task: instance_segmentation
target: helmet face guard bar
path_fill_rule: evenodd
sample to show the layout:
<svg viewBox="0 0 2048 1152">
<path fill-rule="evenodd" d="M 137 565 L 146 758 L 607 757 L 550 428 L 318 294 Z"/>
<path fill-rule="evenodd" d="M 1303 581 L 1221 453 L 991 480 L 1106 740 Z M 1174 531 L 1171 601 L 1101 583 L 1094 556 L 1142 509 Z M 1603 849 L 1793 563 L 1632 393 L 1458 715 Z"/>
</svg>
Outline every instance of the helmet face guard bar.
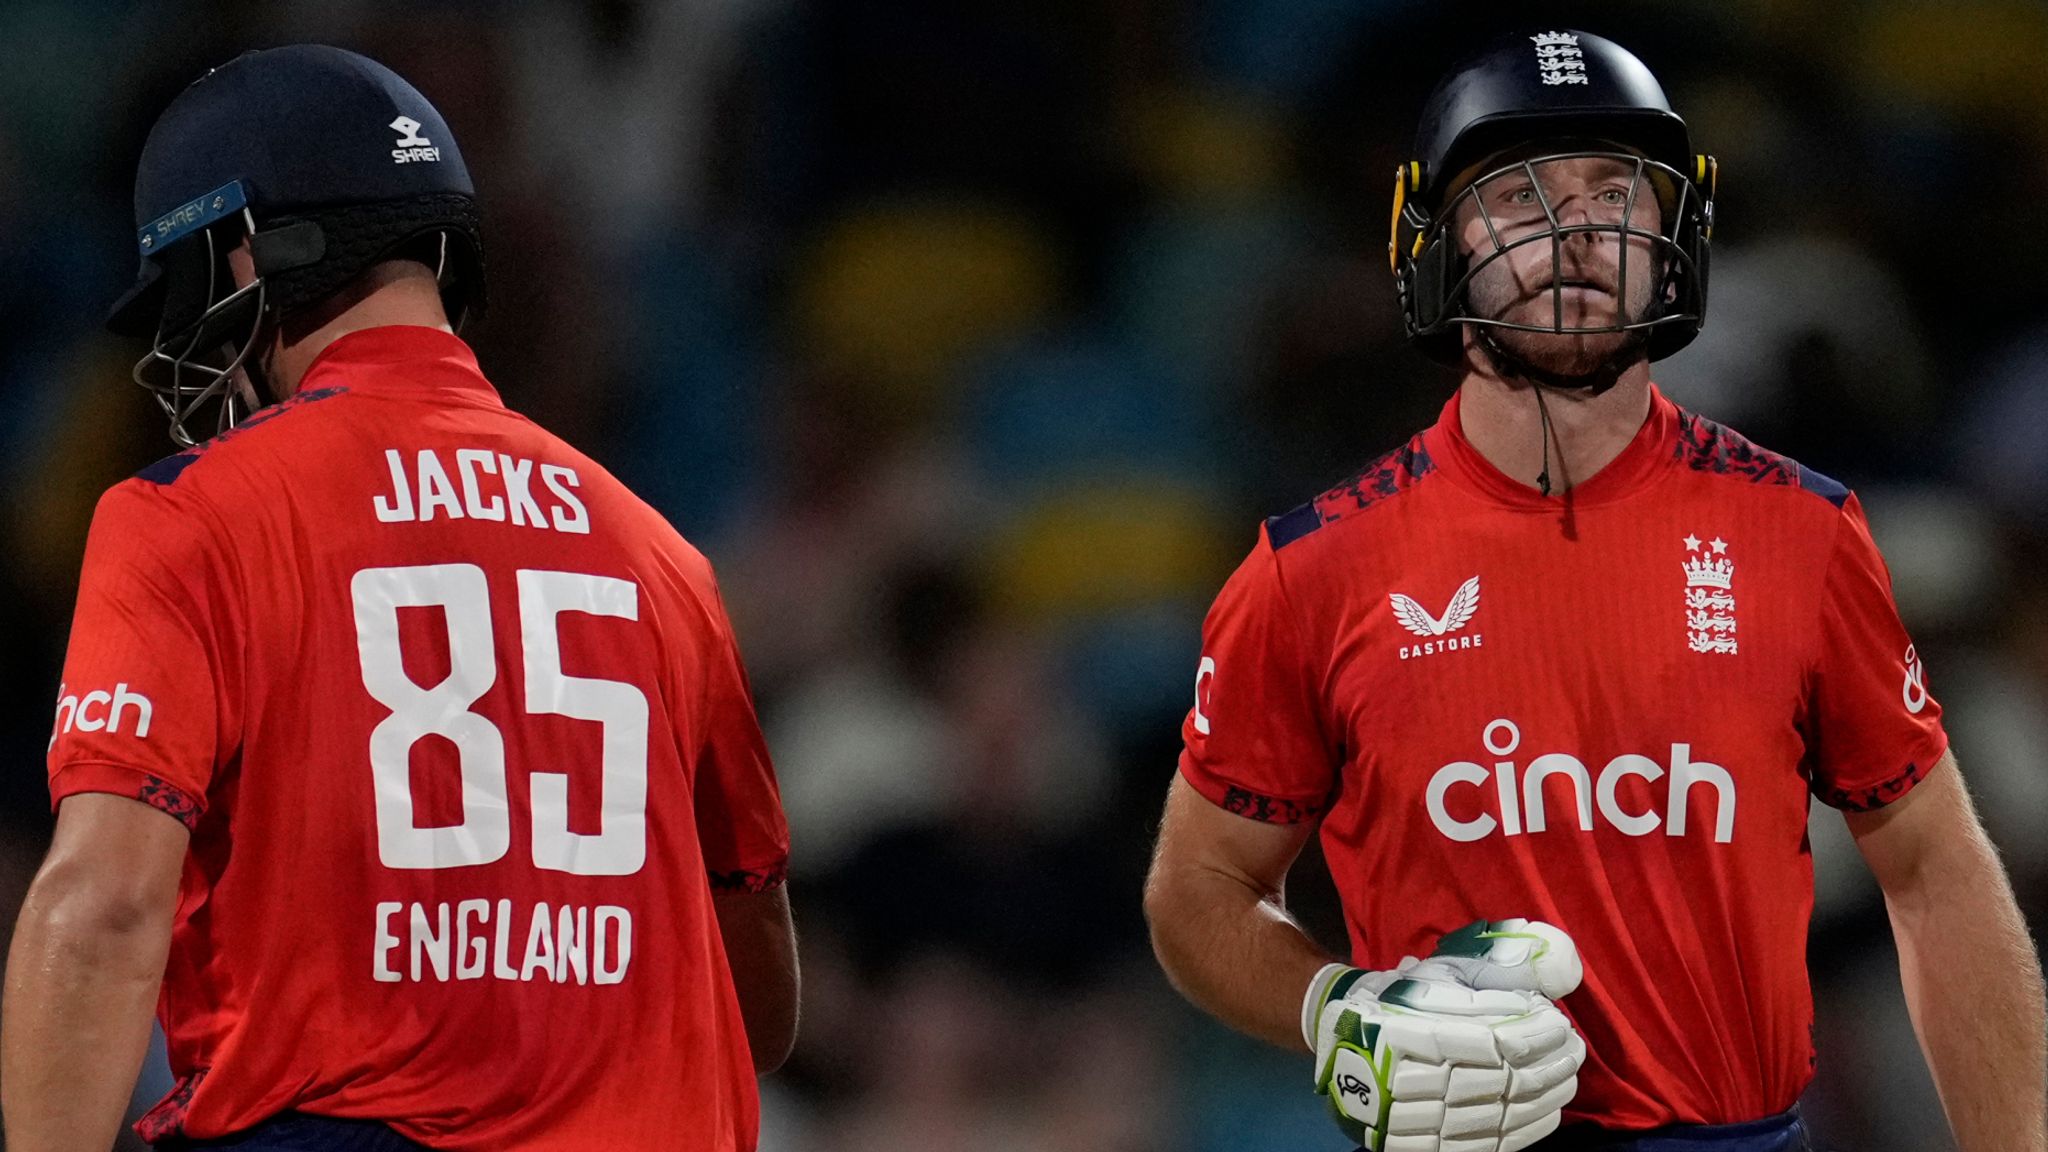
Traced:
<svg viewBox="0 0 2048 1152">
<path fill-rule="evenodd" d="M 227 431 L 264 402 L 257 394 L 246 370 L 267 321 L 265 281 L 260 275 L 242 288 L 227 291 L 229 274 L 220 227 L 207 227 L 190 243 L 204 243 L 205 283 L 197 316 L 178 324 L 167 308 L 147 351 L 134 365 L 131 379 L 151 393 L 170 422 L 170 437 L 183 448 L 199 441 L 189 426 L 209 402 L 219 401 L 213 436 Z M 255 231 L 254 218 L 245 207 L 238 215 L 250 235 Z"/>
<path fill-rule="evenodd" d="M 261 395 L 255 382 L 256 355 L 268 329 L 289 311 L 293 284 L 289 275 L 322 259 L 327 241 L 319 223 L 298 220 L 260 231 L 251 211 L 242 209 L 238 220 L 249 243 L 255 278 L 242 288 L 232 289 L 225 254 L 238 237 L 226 219 L 183 241 L 187 247 L 165 254 L 166 302 L 148 352 L 133 366 L 132 379 L 152 394 L 170 421 L 170 436 L 181 448 L 229 430 L 273 398 Z M 447 227 L 425 233 L 435 244 L 430 258 L 445 301 L 456 264 Z M 193 430 L 203 408 L 217 401 L 219 406 L 211 433 Z M 451 306 L 450 322 L 459 331 L 467 310 Z M 344 276 L 360 270 L 352 263 L 336 266 Z"/>
<path fill-rule="evenodd" d="M 1420 176 L 1406 165 L 1397 181 L 1392 252 L 1410 338 L 1438 359 L 1454 364 L 1463 359 L 1461 329 L 1493 328 L 1556 335 L 1647 333 L 1653 360 L 1688 343 L 1704 320 L 1707 251 L 1712 221 L 1712 188 L 1718 167 L 1711 157 L 1698 156 L 1694 175 L 1631 151 L 1591 149 L 1540 154 L 1496 166 L 1461 186 L 1439 212 L 1432 212 L 1410 191 Z M 1469 292 L 1479 277 L 1510 275 L 1509 253 L 1535 245 L 1548 245 L 1550 309 L 1547 323 L 1530 316 L 1510 320 L 1502 308 L 1490 316 L 1474 305 Z M 1611 291 L 1615 301 L 1614 317 L 1604 323 L 1567 322 L 1565 291 L 1573 277 L 1569 240 L 1579 235 L 1581 245 L 1611 237 L 1618 255 L 1597 286 Z M 1615 191 L 1627 180 L 1623 202 L 1594 203 L 1581 222 L 1564 223 L 1556 173 L 1561 163 L 1598 160 L 1615 166 L 1605 183 Z M 1633 254 L 1648 248 L 1652 292 L 1631 316 L 1630 285 L 1645 274 Z M 1489 202 L 1489 193 L 1510 180 L 1533 195 L 1510 211 Z M 1662 217 L 1654 229 L 1638 218 L 1644 196 L 1653 196 Z M 1460 225 L 1477 221 L 1486 231 L 1468 246 Z"/>
<path fill-rule="evenodd" d="M 1694 258 L 1680 241 L 1690 214 L 1698 213 L 1700 202 L 1690 181 L 1670 167 L 1631 153 L 1588 151 L 1541 155 L 1493 169 L 1461 190 L 1430 225 L 1423 238 L 1421 263 L 1429 263 L 1433 248 L 1442 248 L 1444 263 L 1464 268 L 1432 298 L 1418 299 L 1418 335 L 1443 332 L 1455 325 L 1474 325 L 1557 335 L 1590 335 L 1635 331 L 1676 323 L 1700 321 L 1696 294 L 1683 289 L 1699 280 Z M 1473 314 L 1466 292 L 1474 280 L 1514 250 L 1540 244 L 1550 246 L 1552 321 L 1548 325 Z M 1626 201 L 1614 218 L 1564 225 L 1538 167 L 1596 158 L 1625 165 L 1629 171 Z M 1618 249 L 1613 290 L 1616 304 L 1614 321 L 1606 324 L 1565 324 L 1563 294 L 1567 279 L 1566 241 L 1572 236 L 1613 237 Z M 1485 192 L 1500 181 L 1524 177 L 1542 216 L 1502 220 L 1487 205 Z M 1643 316 L 1629 318 L 1629 251 L 1637 242 L 1650 247 L 1656 284 Z M 1491 247 L 1475 258 L 1457 249 L 1461 240 L 1449 231 L 1469 201 L 1484 226 Z M 1662 218 L 1659 232 L 1635 225 L 1634 218 L 1646 183 L 1653 185 Z"/>
</svg>

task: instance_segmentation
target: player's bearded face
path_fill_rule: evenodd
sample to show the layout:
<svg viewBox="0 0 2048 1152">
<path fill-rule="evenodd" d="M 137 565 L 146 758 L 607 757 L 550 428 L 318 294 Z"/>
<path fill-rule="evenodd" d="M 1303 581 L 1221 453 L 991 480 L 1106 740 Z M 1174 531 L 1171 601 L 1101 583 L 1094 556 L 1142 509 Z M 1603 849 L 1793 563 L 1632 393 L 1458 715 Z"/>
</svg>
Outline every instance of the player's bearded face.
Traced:
<svg viewBox="0 0 2048 1152">
<path fill-rule="evenodd" d="M 1489 324 L 1482 331 L 1499 347 L 1527 365 L 1558 377 L 1588 376 L 1636 353 L 1645 340 L 1641 332 L 1572 332 L 1568 330 L 1608 328 L 1645 319 L 1659 286 L 1660 263 L 1650 237 L 1658 233 L 1662 216 L 1655 190 L 1637 167 L 1618 158 L 1578 157 L 1552 160 L 1536 159 L 1487 178 L 1458 203 L 1453 225 L 1476 271 L 1466 288 L 1467 306 L 1472 317 L 1550 330 L 1534 331 Z M 1601 230 L 1553 233 L 1555 229 L 1592 225 Z M 1618 228 L 1625 221 L 1633 232 L 1625 242 Z"/>
</svg>

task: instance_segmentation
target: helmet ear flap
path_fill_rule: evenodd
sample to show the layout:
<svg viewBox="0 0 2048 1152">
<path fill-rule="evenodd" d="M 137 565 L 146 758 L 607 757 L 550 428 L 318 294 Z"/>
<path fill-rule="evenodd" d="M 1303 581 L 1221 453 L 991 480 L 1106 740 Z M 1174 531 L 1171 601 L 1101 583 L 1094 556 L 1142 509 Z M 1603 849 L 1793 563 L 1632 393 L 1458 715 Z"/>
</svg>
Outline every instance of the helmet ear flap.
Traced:
<svg viewBox="0 0 2048 1152">
<path fill-rule="evenodd" d="M 1712 206 L 1718 189 L 1718 160 L 1710 154 L 1698 154 L 1696 158 L 1696 183 L 1703 193 L 1703 221 L 1701 233 L 1703 239 L 1711 239 L 1713 225 Z"/>
<path fill-rule="evenodd" d="M 1463 325 L 1452 324 L 1426 335 L 1420 333 L 1442 327 L 1458 306 L 1457 300 L 1462 297 L 1462 283 L 1468 264 L 1467 258 L 1455 237 L 1439 230 L 1430 238 L 1419 232 L 1416 237 L 1417 253 L 1410 262 L 1408 321 L 1411 336 L 1428 356 L 1446 365 L 1457 365 L 1463 359 Z"/>
<path fill-rule="evenodd" d="M 1429 224 L 1429 214 L 1419 199 L 1425 175 L 1425 164 L 1418 160 L 1410 160 L 1397 167 L 1390 228 L 1389 255 L 1390 270 L 1398 277 L 1402 272 L 1402 261 L 1413 261 L 1420 254 L 1420 237 Z"/>
<path fill-rule="evenodd" d="M 319 224 L 308 219 L 257 232 L 252 236 L 250 243 L 253 266 L 258 275 L 269 276 L 314 264 L 326 255 L 325 235 Z"/>
<path fill-rule="evenodd" d="M 1449 266 L 1453 247 L 1440 236 L 1437 243 L 1425 243 L 1417 257 L 1412 262 L 1415 297 L 1414 316 L 1418 328 L 1429 328 L 1440 324 L 1448 311 L 1447 288 L 1458 278 Z"/>
<path fill-rule="evenodd" d="M 1430 174 L 1426 161 L 1412 160 L 1397 167 L 1389 246 L 1389 262 L 1393 271 L 1408 334 L 1430 357 L 1453 365 L 1462 357 L 1462 336 L 1457 330 L 1421 335 L 1422 331 L 1438 325 L 1450 308 L 1445 294 L 1463 275 L 1463 260 L 1456 244 L 1440 233 L 1430 240 L 1436 217 L 1426 199 Z"/>
<path fill-rule="evenodd" d="M 1651 330 L 1648 353 L 1653 360 L 1672 355 L 1692 342 L 1704 324 L 1714 215 L 1714 200 L 1718 184 L 1718 161 L 1711 154 L 1694 154 L 1691 170 L 1683 174 L 1688 185 L 1684 190 L 1690 201 L 1681 200 L 1681 218 L 1668 235 L 1673 249 L 1667 256 L 1666 283 L 1679 285 L 1675 300 L 1654 302 L 1653 306 L 1693 317 L 1689 324 L 1662 325 Z"/>
</svg>

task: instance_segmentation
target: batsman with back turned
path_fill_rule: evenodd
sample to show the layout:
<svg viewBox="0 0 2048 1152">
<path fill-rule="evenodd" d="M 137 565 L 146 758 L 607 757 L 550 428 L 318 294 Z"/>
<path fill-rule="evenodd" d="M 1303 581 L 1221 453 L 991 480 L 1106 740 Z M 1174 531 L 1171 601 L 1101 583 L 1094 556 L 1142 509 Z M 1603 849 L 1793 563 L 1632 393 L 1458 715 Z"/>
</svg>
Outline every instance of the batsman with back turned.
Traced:
<svg viewBox="0 0 2048 1152">
<path fill-rule="evenodd" d="M 139 280 L 112 315 L 115 330 L 151 337 L 135 377 L 158 394 L 184 449 L 106 491 L 93 517 L 48 758 L 55 840 L 24 905 L 8 962 L 4 1025 L 6 1144 L 18 1152 L 103 1150 L 113 1142 L 157 1015 L 177 1085 L 137 1126 L 159 1148 L 260 1152 L 607 1152 L 651 1148 L 752 1152 L 758 1135 L 757 1073 L 779 1065 L 794 1040 L 798 972 L 784 878 L 788 833 L 731 627 L 709 564 L 666 521 L 588 457 L 505 406 L 455 328 L 482 303 L 484 262 L 475 191 L 447 123 L 418 90 L 379 64 L 343 50 L 305 44 L 244 54 L 191 84 L 160 117 L 145 144 L 135 188 Z M 194 444 L 203 415 L 219 434 Z"/>
</svg>

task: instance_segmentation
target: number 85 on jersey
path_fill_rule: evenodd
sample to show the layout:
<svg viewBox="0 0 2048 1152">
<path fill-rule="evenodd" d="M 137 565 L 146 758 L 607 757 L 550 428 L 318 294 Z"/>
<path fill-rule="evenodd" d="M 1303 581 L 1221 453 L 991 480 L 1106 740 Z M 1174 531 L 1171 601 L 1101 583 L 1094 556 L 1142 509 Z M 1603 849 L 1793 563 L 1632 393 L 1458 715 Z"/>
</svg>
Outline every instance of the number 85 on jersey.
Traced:
<svg viewBox="0 0 2048 1152">
<path fill-rule="evenodd" d="M 505 857 L 511 845 L 511 818 L 503 737 L 496 724 L 470 709 L 496 684 L 497 670 L 488 582 L 481 567 L 461 563 L 363 569 L 350 582 L 363 682 L 370 696 L 390 712 L 371 732 L 369 744 L 380 861 L 392 869 L 436 869 L 488 864 Z M 646 854 L 648 703 L 640 688 L 620 681 L 567 676 L 562 672 L 557 618 L 562 611 L 638 620 L 639 588 L 629 580 L 581 573 L 525 569 L 516 572 L 526 711 L 597 722 L 602 726 L 601 819 L 598 833 L 580 834 L 569 830 L 569 777 L 565 772 L 531 771 L 532 864 L 541 869 L 581 875 L 630 875 L 643 867 Z M 445 737 L 458 751 L 462 817 L 458 825 L 417 827 L 411 780 L 411 749 L 426 736 Z M 408 607 L 440 607 L 446 620 L 450 672 L 438 685 L 422 687 L 404 670 L 397 610 Z"/>
</svg>

